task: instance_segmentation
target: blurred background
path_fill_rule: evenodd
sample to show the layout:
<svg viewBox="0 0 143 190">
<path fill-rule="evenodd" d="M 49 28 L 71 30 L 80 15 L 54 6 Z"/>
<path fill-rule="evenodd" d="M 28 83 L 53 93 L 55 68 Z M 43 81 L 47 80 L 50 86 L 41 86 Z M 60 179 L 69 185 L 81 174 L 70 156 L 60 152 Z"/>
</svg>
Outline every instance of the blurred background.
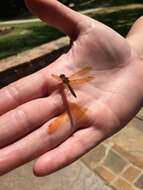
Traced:
<svg viewBox="0 0 143 190">
<path fill-rule="evenodd" d="M 1 2 L 0 9 L 0 59 L 2 59 L 12 55 L 14 55 L 25 50 L 30 49 L 41 44 L 51 41 L 63 36 L 63 34 L 56 30 L 50 28 L 45 24 L 36 20 L 34 20 L 34 16 L 30 14 L 25 5 L 24 0 L 6 0 Z M 143 2 L 142 0 L 68 0 L 64 0 L 60 2 L 62 2 L 68 6 L 78 11 L 87 12 L 89 16 L 90 16 L 110 26 L 121 34 L 125 36 L 132 23 L 143 13 L 143 8 L 141 5 Z M 17 20 L 20 22 L 5 22 L 8 21 L 13 21 Z M 33 19 L 30 23 L 28 19 Z"/>
<path fill-rule="evenodd" d="M 26 165 L 0 178 L 0 190 L 30 190 L 81 190 L 112 190 L 112 188 L 116 190 L 143 190 L 143 109 L 141 109 L 134 119 L 121 131 L 106 141 L 101 144 L 83 157 L 78 161 L 69 167 L 59 171 L 52 175 L 39 179 L 34 177 L 31 171 L 32 163 Z M 62 54 L 68 50 L 69 39 L 61 32 L 53 28 L 42 22 L 28 11 L 23 0 L 5 0 L 1 2 L 0 9 L 0 88 L 5 86 L 12 82 L 39 70 L 40 69 L 48 65 Z M 63 0 L 61 2 L 73 9 L 87 15 L 104 23 L 112 28 L 125 37 L 128 32 L 130 27 L 136 19 L 143 15 L 143 0 Z"/>
</svg>

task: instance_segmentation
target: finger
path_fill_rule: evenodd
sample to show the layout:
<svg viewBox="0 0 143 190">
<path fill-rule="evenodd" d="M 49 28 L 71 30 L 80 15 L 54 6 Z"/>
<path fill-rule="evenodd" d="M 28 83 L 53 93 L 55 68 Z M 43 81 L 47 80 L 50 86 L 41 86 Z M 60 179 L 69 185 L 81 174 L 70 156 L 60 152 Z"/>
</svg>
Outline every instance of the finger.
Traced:
<svg viewBox="0 0 143 190">
<path fill-rule="evenodd" d="M 7 113 L 0 117 L 0 148 L 1 148 L 9 144 L 14 142 L 20 138 L 21 138 L 34 130 L 52 118 L 60 114 L 61 114 L 64 109 L 64 107 L 61 96 L 62 95 L 56 94 L 49 97 L 35 100 L 25 104 Z"/>
<path fill-rule="evenodd" d="M 43 20 L 47 22 L 51 25 L 59 29 L 70 36 L 70 37 L 77 36 L 77 33 L 78 35 L 80 29 L 78 27 L 77 29 L 77 24 L 82 21 L 86 21 L 85 20 L 86 17 L 78 13 L 67 7 L 58 1 L 54 0 L 25 0 L 25 1 L 27 5 L 31 10 L 31 11 Z"/>
<path fill-rule="evenodd" d="M 45 68 L 37 72 L 19 80 L 5 87 L 0 90 L 0 116 L 5 113 L 19 106 L 20 105 L 25 103 L 34 99 L 41 98 L 41 97 L 50 95 L 55 89 L 55 86 L 57 86 L 57 81 L 52 78 L 51 75 L 53 73 L 59 69 L 60 68 L 60 64 L 62 61 L 63 66 L 67 63 L 66 59 L 66 55 L 64 55 L 59 58 L 53 63 Z"/>
<path fill-rule="evenodd" d="M 13 83 L 8 86 L 1 89 L 0 92 L 0 115 L 1 115 L 12 109 L 13 109 L 22 104 L 33 99 L 41 97 L 47 94 L 48 92 L 48 83 L 41 73 L 42 72 L 38 72 L 34 74 L 33 74 L 18 81 Z"/>
<path fill-rule="evenodd" d="M 70 109 L 72 109 L 72 116 L 74 125 L 71 125 L 71 120 L 68 113 L 66 113 L 66 112 L 58 117 L 54 118 L 48 122 L 46 123 L 41 127 L 22 139 L 11 145 L 4 148 L 0 150 L 0 175 L 1 175 L 25 163 L 34 159 L 52 149 L 56 147 L 60 144 L 64 142 L 67 138 L 71 136 L 76 129 L 84 123 L 85 127 L 89 125 L 89 123 L 88 119 L 83 112 L 85 110 L 80 110 L 77 106 L 73 106 L 75 107 Z"/>
<path fill-rule="evenodd" d="M 71 129 L 66 126 L 62 126 L 62 128 L 60 131 L 60 133 L 55 133 L 53 134 L 49 133 L 49 131 L 48 127 L 53 120 L 50 120 L 52 121 L 45 124 L 45 125 L 27 136 L 13 144 L 5 148 L 0 150 L 0 175 L 2 175 L 21 165 L 25 164 L 25 163 L 34 159 L 46 152 L 54 148 L 64 141 L 67 138 L 71 135 Z"/>
<path fill-rule="evenodd" d="M 81 157 L 82 155 L 86 153 L 94 147 L 103 139 L 103 135 L 101 131 L 97 130 L 93 127 L 89 127 L 91 128 L 83 129 L 74 133 L 73 136 L 72 136 L 62 144 L 56 148 L 46 153 L 37 160 L 34 166 L 33 170 L 36 176 L 44 176 L 51 173 L 56 171 L 70 164 L 74 161 Z"/>
</svg>

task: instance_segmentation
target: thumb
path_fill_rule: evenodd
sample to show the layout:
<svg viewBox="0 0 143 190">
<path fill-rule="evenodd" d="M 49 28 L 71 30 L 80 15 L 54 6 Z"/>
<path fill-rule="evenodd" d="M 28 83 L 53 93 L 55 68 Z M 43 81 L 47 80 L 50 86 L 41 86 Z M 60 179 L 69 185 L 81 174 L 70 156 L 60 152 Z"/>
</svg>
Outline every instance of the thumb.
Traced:
<svg viewBox="0 0 143 190">
<path fill-rule="evenodd" d="M 68 35 L 72 38 L 76 38 L 78 35 L 80 31 L 80 28 L 78 27 L 78 23 L 85 21 L 85 17 L 87 20 L 87 17 L 67 7 L 61 3 L 56 0 L 25 0 L 25 2 L 31 11 L 39 17 L 50 25 L 54 27 L 59 29 Z"/>
</svg>

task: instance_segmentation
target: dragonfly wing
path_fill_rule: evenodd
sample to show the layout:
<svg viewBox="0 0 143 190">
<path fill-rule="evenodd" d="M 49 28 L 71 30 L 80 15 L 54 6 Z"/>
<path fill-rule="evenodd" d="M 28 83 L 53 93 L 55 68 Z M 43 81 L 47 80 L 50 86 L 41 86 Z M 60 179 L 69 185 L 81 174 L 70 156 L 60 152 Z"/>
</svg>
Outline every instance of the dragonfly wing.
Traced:
<svg viewBox="0 0 143 190">
<path fill-rule="evenodd" d="M 61 80 L 59 76 L 54 74 L 51 74 L 51 76 L 55 79 L 59 81 Z"/>
<path fill-rule="evenodd" d="M 88 77 L 85 77 L 81 79 L 76 79 L 70 80 L 70 84 L 73 86 L 74 85 L 78 85 L 86 83 L 91 81 L 95 79 L 95 77 L 90 76 L 86 76 Z"/>
<path fill-rule="evenodd" d="M 83 75 L 88 73 L 88 72 L 92 70 L 92 67 L 87 67 L 83 68 L 70 76 L 70 79 L 76 78 L 80 76 L 84 76 Z"/>
</svg>

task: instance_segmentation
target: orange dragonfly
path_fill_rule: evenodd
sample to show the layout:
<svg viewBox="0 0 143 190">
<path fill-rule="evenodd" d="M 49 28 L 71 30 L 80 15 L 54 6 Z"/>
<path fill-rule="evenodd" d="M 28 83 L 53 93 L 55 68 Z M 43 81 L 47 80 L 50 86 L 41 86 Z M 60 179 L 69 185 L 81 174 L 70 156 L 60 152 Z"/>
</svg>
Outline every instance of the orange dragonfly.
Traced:
<svg viewBox="0 0 143 190">
<path fill-rule="evenodd" d="M 83 68 L 70 76 L 71 77 L 68 77 L 64 74 L 60 74 L 59 76 L 54 74 L 52 74 L 52 77 L 59 81 L 62 81 L 66 87 L 70 90 L 71 94 L 75 97 L 77 97 L 76 93 L 75 92 L 72 87 L 74 85 L 78 85 L 83 84 L 90 81 L 94 79 L 96 77 L 90 76 L 86 76 L 82 78 L 78 78 L 86 74 L 93 69 L 91 68 L 93 67 L 86 67 L 84 68 Z"/>
</svg>

